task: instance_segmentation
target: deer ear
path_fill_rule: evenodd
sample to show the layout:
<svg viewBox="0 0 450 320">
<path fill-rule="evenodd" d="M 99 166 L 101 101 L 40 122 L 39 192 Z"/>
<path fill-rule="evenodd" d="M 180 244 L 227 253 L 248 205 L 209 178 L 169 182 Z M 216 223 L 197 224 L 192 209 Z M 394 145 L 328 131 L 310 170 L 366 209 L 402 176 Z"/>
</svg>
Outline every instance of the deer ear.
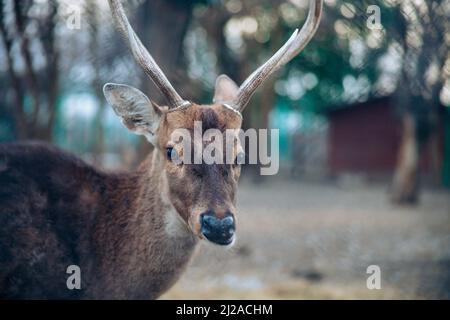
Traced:
<svg viewBox="0 0 450 320">
<path fill-rule="evenodd" d="M 219 102 L 228 102 L 233 101 L 236 97 L 239 89 L 235 82 L 227 76 L 223 74 L 217 78 L 215 86 L 215 92 L 213 101 L 214 103 Z"/>
<path fill-rule="evenodd" d="M 122 119 L 122 123 L 131 131 L 136 134 L 143 135 L 147 138 L 148 141 L 155 145 L 157 138 L 156 132 L 158 130 L 161 118 L 162 112 L 159 107 L 153 104 L 144 93 L 133 87 L 121 84 L 108 83 L 104 85 L 103 90 L 105 97 L 108 102 L 112 107 L 115 113 Z"/>
</svg>

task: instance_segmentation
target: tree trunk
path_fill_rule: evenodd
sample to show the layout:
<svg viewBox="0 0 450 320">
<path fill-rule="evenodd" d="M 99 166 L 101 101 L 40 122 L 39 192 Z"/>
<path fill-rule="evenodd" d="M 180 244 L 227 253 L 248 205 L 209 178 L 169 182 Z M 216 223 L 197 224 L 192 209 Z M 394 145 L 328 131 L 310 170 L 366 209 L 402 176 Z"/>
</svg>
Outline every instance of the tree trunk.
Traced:
<svg viewBox="0 0 450 320">
<path fill-rule="evenodd" d="M 138 24 L 137 32 L 140 38 L 155 60 L 179 93 L 187 99 L 191 99 L 192 97 L 187 96 L 183 90 L 187 79 L 186 66 L 183 51 L 183 44 L 191 18 L 193 8 L 192 1 L 158 0 L 148 0 L 139 7 L 137 12 Z M 152 82 L 145 74 L 143 78 L 144 89 L 151 99 L 162 104 L 166 102 L 164 98 L 160 99 L 161 95 Z"/>
<path fill-rule="evenodd" d="M 399 150 L 397 165 L 393 181 L 391 198 L 394 203 L 401 204 L 415 204 L 418 200 L 418 185 L 419 163 L 419 145 L 416 132 L 417 128 L 417 124 L 414 116 L 409 113 L 404 113 L 402 120 L 402 135 L 401 144 Z"/>
<path fill-rule="evenodd" d="M 443 157 L 442 180 L 443 187 L 450 188 L 450 112 L 446 111 L 444 114 L 443 118 L 444 130 L 444 142 L 443 151 L 444 155 Z"/>
<path fill-rule="evenodd" d="M 47 72 L 49 81 L 46 89 L 47 95 L 47 107 L 48 119 L 43 128 L 44 135 L 43 135 L 42 139 L 51 142 L 53 138 L 53 130 L 56 118 L 56 113 L 59 90 L 59 54 L 56 42 L 57 21 L 58 5 L 58 1 L 52 0 L 50 2 L 50 11 L 47 22 L 47 29 L 43 36 L 44 37 L 43 41 L 48 63 L 47 68 Z"/>
<path fill-rule="evenodd" d="M 94 165 L 98 166 L 102 166 L 104 163 L 105 143 L 104 132 L 105 129 L 103 124 L 104 120 L 105 105 L 103 101 L 102 84 L 100 73 L 99 42 L 100 43 L 98 25 L 99 27 L 98 6 L 96 0 L 90 0 L 86 2 L 86 9 L 90 30 L 90 39 L 89 48 L 92 61 L 92 66 L 94 74 L 91 85 L 94 90 L 96 101 L 98 107 L 93 121 L 94 127 L 93 126 L 94 136 L 94 143 L 92 152 Z"/>
</svg>

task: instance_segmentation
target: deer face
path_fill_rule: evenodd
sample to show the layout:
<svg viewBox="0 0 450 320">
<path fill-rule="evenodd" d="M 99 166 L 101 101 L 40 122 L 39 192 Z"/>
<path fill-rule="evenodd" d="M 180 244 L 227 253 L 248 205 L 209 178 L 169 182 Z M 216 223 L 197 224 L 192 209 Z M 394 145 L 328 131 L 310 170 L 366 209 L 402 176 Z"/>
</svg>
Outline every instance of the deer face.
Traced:
<svg viewBox="0 0 450 320">
<path fill-rule="evenodd" d="M 167 198 L 190 229 L 196 236 L 220 245 L 230 245 L 235 238 L 236 218 L 236 192 L 240 171 L 240 165 L 236 159 L 244 154 L 237 134 L 242 122 L 240 114 L 219 103 L 208 105 L 199 105 L 193 104 L 188 107 L 173 110 L 155 105 L 140 91 L 125 85 L 107 84 L 104 89 L 105 96 L 126 127 L 135 133 L 143 135 L 154 145 L 158 163 L 156 167 L 161 168 L 166 185 L 163 189 Z M 228 77 L 222 76 L 217 81 L 214 101 L 226 101 L 237 93 L 237 86 Z M 216 139 L 222 139 L 220 148 L 214 148 L 215 161 L 205 161 L 203 154 L 207 147 L 216 142 Z M 227 139 L 231 139 L 230 147 L 226 147 L 228 143 Z M 214 133 L 213 137 L 207 133 Z"/>
<path fill-rule="evenodd" d="M 184 160 L 175 162 L 171 155 L 183 156 L 192 148 L 196 154 L 195 147 L 210 143 L 194 136 L 188 145 L 181 146 L 175 138 L 177 131 L 192 132 L 198 120 L 201 124 L 201 134 L 206 133 L 207 129 L 215 129 L 223 133 L 227 129 L 239 129 L 241 125 L 241 113 L 256 90 L 267 78 L 301 52 L 316 31 L 320 20 L 323 0 L 310 0 L 310 8 L 306 22 L 300 31 L 296 30 L 285 44 L 274 55 L 247 78 L 239 88 L 227 76 L 220 76 L 217 81 L 213 105 L 207 106 L 196 105 L 185 100 L 178 94 L 137 36 L 127 18 L 120 0 L 109 0 L 110 5 L 115 24 L 127 43 L 134 57 L 168 101 L 169 107 L 161 108 L 154 104 L 139 90 L 125 85 L 106 84 L 104 88 L 105 95 L 117 115 L 121 117 L 125 126 L 135 133 L 144 135 L 155 147 L 159 162 L 163 161 L 162 169 L 167 181 L 168 197 L 174 207 L 196 235 L 218 244 L 225 245 L 233 242 L 235 227 L 235 192 L 240 169 L 229 163 L 188 163 Z M 240 151 L 239 141 L 230 149 L 221 148 L 219 158 L 234 158 Z"/>
</svg>

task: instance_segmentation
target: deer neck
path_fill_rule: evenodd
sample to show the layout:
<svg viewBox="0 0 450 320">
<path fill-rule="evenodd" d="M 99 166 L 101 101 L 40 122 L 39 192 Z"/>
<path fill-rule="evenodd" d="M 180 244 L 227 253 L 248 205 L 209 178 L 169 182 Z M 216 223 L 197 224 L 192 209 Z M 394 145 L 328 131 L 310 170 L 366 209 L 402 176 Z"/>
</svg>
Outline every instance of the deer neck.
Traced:
<svg viewBox="0 0 450 320">
<path fill-rule="evenodd" d="M 126 189 L 115 190 L 117 202 L 117 209 L 112 212 L 114 219 L 109 218 L 108 221 L 115 221 L 113 225 L 109 225 L 108 235 L 110 248 L 108 256 L 103 257 L 103 264 L 114 276 L 116 285 L 120 282 L 122 288 L 128 288 L 131 297 L 140 298 L 141 293 L 145 298 L 156 297 L 169 288 L 177 279 L 188 263 L 198 241 L 171 203 L 167 193 L 168 183 L 163 167 L 163 159 L 160 159 L 157 152 L 153 152 L 139 167 L 136 172 L 121 178 Z"/>
<path fill-rule="evenodd" d="M 161 233 L 167 241 L 187 241 L 195 239 L 187 224 L 181 217 L 172 204 L 169 195 L 169 190 L 166 172 L 164 169 L 164 156 L 154 151 L 139 167 L 138 172 L 141 172 L 139 199 L 137 202 L 137 214 L 142 216 L 144 219 L 153 218 L 149 220 L 155 222 L 154 226 L 160 228 Z"/>
</svg>

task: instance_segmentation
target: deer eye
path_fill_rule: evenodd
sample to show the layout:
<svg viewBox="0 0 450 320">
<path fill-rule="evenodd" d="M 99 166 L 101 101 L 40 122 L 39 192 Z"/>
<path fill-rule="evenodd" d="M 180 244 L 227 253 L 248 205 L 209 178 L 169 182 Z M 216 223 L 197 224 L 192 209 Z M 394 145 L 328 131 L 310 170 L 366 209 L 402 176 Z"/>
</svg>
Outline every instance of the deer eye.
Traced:
<svg viewBox="0 0 450 320">
<path fill-rule="evenodd" d="M 240 165 L 245 163 L 245 160 L 246 156 L 244 152 L 239 152 L 236 157 L 234 165 Z"/>
<path fill-rule="evenodd" d="M 177 164 L 180 164 L 180 159 L 177 151 L 172 147 L 168 147 L 167 149 L 166 147 L 166 155 L 168 160 L 173 162 Z"/>
</svg>

